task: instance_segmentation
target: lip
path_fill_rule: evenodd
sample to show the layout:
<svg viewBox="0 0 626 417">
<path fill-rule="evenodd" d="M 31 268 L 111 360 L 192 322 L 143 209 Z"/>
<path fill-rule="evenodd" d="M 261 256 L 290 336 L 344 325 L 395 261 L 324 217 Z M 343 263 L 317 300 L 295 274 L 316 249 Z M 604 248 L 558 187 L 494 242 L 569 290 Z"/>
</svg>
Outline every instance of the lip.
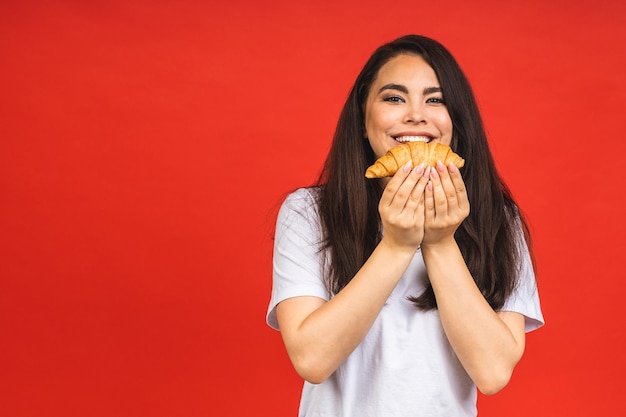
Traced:
<svg viewBox="0 0 626 417">
<path fill-rule="evenodd" d="M 396 134 L 391 135 L 391 136 L 394 140 L 395 141 L 400 144 L 402 143 L 406 143 L 407 142 L 403 142 L 397 141 L 397 138 L 402 137 L 424 137 L 428 138 L 428 142 L 430 142 L 436 139 L 436 137 L 432 134 L 428 132 L 418 131 L 407 131 L 403 132 L 400 132 Z"/>
</svg>

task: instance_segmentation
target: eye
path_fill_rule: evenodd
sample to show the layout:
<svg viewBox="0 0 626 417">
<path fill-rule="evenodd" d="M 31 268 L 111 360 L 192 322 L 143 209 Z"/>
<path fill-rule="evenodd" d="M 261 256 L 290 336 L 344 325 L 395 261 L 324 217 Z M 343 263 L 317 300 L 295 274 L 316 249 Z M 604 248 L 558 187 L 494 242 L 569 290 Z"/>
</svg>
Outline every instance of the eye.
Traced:
<svg viewBox="0 0 626 417">
<path fill-rule="evenodd" d="M 442 97 L 431 97 L 426 100 L 427 103 L 441 104 L 445 105 L 446 104 L 444 98 Z"/>
<path fill-rule="evenodd" d="M 383 101 L 395 103 L 404 103 L 404 99 L 402 97 L 393 95 L 394 96 L 388 96 L 383 98 Z"/>
</svg>

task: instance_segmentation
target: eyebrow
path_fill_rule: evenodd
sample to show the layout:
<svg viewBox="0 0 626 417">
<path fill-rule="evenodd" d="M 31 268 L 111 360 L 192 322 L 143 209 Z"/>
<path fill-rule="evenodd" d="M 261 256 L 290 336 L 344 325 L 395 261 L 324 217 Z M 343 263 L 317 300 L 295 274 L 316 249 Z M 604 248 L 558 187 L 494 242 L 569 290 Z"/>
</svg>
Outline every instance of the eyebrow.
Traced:
<svg viewBox="0 0 626 417">
<path fill-rule="evenodd" d="M 391 83 L 383 86 L 379 89 L 379 93 L 380 93 L 386 90 L 394 90 L 399 91 L 403 93 L 408 94 L 408 89 L 405 85 Z M 427 95 L 435 93 L 441 93 L 442 91 L 441 87 L 428 87 L 423 90 L 423 95 Z"/>
</svg>

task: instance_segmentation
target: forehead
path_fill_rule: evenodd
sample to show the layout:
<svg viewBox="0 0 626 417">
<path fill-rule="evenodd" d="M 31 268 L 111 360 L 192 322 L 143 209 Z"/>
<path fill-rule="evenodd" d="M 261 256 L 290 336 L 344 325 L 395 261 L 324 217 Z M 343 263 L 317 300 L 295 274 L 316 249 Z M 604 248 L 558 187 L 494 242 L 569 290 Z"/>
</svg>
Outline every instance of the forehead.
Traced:
<svg viewBox="0 0 626 417">
<path fill-rule="evenodd" d="M 379 70 L 377 75 L 372 84 L 372 88 L 392 82 L 409 86 L 412 84 L 426 85 L 430 87 L 435 86 L 439 86 L 439 81 L 432 67 L 425 61 L 423 57 L 419 55 L 401 54 L 392 58 L 383 65 Z"/>
</svg>

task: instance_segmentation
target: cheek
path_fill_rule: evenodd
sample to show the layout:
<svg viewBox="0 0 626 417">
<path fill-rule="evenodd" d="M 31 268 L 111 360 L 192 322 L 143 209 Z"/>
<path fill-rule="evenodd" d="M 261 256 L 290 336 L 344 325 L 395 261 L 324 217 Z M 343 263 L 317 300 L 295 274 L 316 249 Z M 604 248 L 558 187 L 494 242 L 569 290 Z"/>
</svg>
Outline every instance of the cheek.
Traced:
<svg viewBox="0 0 626 417">
<path fill-rule="evenodd" d="M 453 125 L 449 115 L 447 112 L 446 112 L 439 115 L 437 121 L 438 126 L 441 134 L 449 139 L 451 139 L 452 134 L 453 130 Z"/>
<path fill-rule="evenodd" d="M 376 127 L 379 123 L 378 119 L 379 117 L 378 113 L 373 109 L 371 107 L 366 111 L 365 118 L 365 125 L 367 129 L 371 131 L 372 130 L 376 128 Z"/>
<path fill-rule="evenodd" d="M 385 137 L 389 131 L 395 124 L 393 114 L 390 112 L 372 112 L 366 119 L 366 128 L 370 136 L 377 136 L 381 138 Z"/>
<path fill-rule="evenodd" d="M 378 121 L 374 118 L 367 118 L 365 124 L 365 138 L 369 138 L 370 142 L 375 142 L 379 141 L 380 135 L 380 125 Z"/>
</svg>

